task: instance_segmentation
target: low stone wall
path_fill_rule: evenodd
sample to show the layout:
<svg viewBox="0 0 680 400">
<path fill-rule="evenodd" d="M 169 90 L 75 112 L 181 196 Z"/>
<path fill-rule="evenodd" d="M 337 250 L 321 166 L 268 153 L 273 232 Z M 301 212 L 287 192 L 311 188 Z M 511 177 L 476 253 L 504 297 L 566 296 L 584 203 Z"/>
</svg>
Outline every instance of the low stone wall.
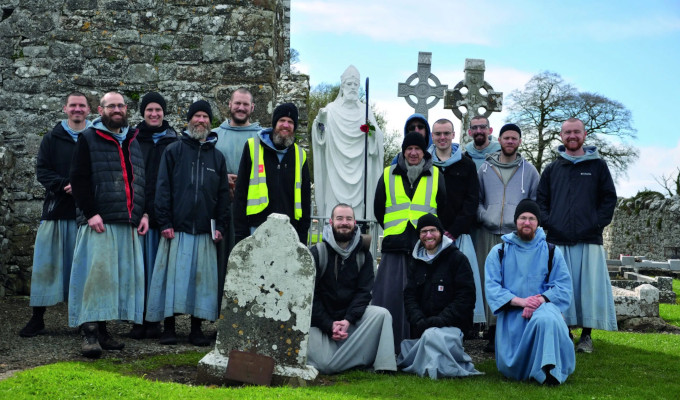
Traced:
<svg viewBox="0 0 680 400">
<path fill-rule="evenodd" d="M 680 196 L 675 196 L 671 198 L 662 198 L 655 196 L 644 198 L 619 199 L 612 223 L 604 230 L 604 245 L 610 258 L 616 259 L 621 255 L 631 255 L 642 256 L 649 260 L 664 260 L 680 258 Z"/>
</svg>

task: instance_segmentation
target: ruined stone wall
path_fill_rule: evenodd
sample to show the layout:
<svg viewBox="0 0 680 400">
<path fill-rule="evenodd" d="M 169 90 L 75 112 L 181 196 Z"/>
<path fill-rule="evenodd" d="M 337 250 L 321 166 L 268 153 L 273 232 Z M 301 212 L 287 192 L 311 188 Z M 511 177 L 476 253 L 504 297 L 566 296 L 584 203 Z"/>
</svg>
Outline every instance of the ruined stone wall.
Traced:
<svg viewBox="0 0 680 400">
<path fill-rule="evenodd" d="M 643 256 L 650 260 L 662 261 L 672 258 L 680 258 L 680 195 L 672 198 L 660 198 L 660 196 L 653 196 L 645 198 L 619 199 L 612 223 L 604 231 L 604 244 L 610 258 L 618 258 L 620 254 L 638 256 Z"/>
<path fill-rule="evenodd" d="M 252 119 L 269 127 L 272 112 L 279 98 L 287 97 L 280 90 L 289 90 L 305 116 L 303 96 L 309 92 L 308 78 L 289 74 L 290 0 L 53 0 L 0 0 L 0 188 L 0 294 L 28 294 L 33 244 L 45 192 L 35 179 L 35 159 L 42 136 L 65 116 L 61 112 L 64 96 L 75 89 L 90 96 L 93 114 L 101 94 L 115 89 L 124 94 L 128 106 L 130 124 L 137 124 L 141 119 L 138 112 L 139 99 L 148 91 L 159 91 L 169 103 L 166 117 L 177 130 L 185 127 L 185 112 L 192 101 L 203 98 L 212 103 L 215 125 L 228 117 L 228 99 L 234 89 L 244 85 L 253 92 L 256 108 Z"/>
</svg>

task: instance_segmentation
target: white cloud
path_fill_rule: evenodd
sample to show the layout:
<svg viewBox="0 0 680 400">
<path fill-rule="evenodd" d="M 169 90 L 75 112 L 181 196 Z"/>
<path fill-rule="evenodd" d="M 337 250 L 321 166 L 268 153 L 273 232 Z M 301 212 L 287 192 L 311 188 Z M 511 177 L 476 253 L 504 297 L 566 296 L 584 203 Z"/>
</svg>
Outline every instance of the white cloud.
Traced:
<svg viewBox="0 0 680 400">
<path fill-rule="evenodd" d="M 513 18 L 514 10 L 505 10 L 497 15 L 491 10 L 478 3 L 474 4 L 460 1 L 444 0 L 433 0 L 417 3 L 406 0 L 333 0 L 315 1 L 292 1 L 292 34 L 322 32 L 340 34 L 364 35 L 374 40 L 392 42 L 421 41 L 455 44 L 463 43 L 467 44 L 488 45 L 494 41 L 493 32 L 487 28 L 501 23 L 504 18 Z M 480 19 L 483 19 L 483 27 L 480 29 Z"/>
<path fill-rule="evenodd" d="M 613 41 L 618 41 L 630 38 L 651 37 L 662 36 L 680 32 L 680 17 L 672 15 L 653 15 L 651 16 L 642 17 L 636 16 L 626 20 L 598 20 L 586 22 L 580 26 L 576 26 L 573 30 L 569 30 L 568 36 L 584 36 L 600 42 Z"/>
<path fill-rule="evenodd" d="M 678 168 L 680 165 L 680 140 L 678 140 L 674 147 L 640 147 L 640 157 L 636 163 L 629 167 L 628 172 L 628 178 L 621 178 L 617 184 L 617 195 L 621 197 L 630 197 L 635 195 L 639 191 L 646 189 L 657 191 L 667 194 L 655 180 L 654 177 L 660 178 L 662 175 L 675 177 L 678 173 Z"/>
</svg>

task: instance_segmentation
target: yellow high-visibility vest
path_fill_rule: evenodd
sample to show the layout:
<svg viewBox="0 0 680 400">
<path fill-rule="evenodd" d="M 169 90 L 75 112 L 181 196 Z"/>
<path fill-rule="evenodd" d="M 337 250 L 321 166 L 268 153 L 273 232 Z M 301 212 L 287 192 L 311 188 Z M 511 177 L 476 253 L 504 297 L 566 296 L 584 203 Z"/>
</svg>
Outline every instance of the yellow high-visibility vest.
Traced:
<svg viewBox="0 0 680 400">
<path fill-rule="evenodd" d="M 409 199 L 405 192 L 403 185 L 402 176 L 393 174 L 396 165 L 384 168 L 384 177 L 386 196 L 386 204 L 384 220 L 384 236 L 397 235 L 404 232 L 409 222 L 416 228 L 420 217 L 428 213 L 436 215 L 437 211 L 436 197 L 438 189 L 439 173 L 439 168 L 433 167 L 431 176 L 422 176 L 419 182 L 412 199 Z"/>
<path fill-rule="evenodd" d="M 246 215 L 253 215 L 262 212 L 269 204 L 268 189 L 266 183 L 266 175 L 263 157 L 263 149 L 259 137 L 248 139 L 248 143 L 252 167 L 250 173 L 246 207 Z M 302 167 L 306 159 L 306 152 L 296 144 L 294 144 L 295 158 L 295 177 L 294 200 L 294 216 L 297 221 L 302 217 L 301 196 L 301 185 Z"/>
</svg>

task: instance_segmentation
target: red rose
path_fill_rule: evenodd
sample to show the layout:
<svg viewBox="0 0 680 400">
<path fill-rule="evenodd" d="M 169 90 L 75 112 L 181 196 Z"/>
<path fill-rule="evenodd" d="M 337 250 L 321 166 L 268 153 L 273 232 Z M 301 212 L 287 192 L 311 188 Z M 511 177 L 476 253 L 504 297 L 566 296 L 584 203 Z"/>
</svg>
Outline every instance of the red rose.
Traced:
<svg viewBox="0 0 680 400">
<path fill-rule="evenodd" d="M 360 126 L 360 130 L 365 133 L 368 133 L 369 131 L 369 125 L 365 124 L 364 124 Z"/>
</svg>

